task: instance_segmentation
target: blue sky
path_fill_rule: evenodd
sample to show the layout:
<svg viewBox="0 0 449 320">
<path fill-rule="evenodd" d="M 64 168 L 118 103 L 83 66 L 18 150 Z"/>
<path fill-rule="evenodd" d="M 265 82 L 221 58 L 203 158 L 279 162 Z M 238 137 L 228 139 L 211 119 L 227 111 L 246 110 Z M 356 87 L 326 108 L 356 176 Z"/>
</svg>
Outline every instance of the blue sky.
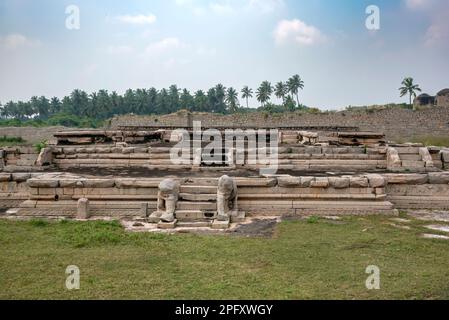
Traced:
<svg viewBox="0 0 449 320">
<path fill-rule="evenodd" d="M 27 99 L 34 95 L 63 96 L 78 88 L 91 92 L 101 89 L 122 93 L 128 88 L 168 87 L 171 83 L 190 90 L 206 89 L 219 83 L 240 89 L 244 84 L 256 88 L 264 79 L 274 83 L 285 80 L 293 74 L 300 74 L 306 86 L 299 97 L 306 105 L 327 109 L 338 109 L 351 105 L 379 104 L 406 101 L 399 97 L 397 88 L 404 77 L 412 75 L 423 90 L 432 94 L 449 85 L 449 60 L 447 54 L 449 47 L 449 1 L 443 0 L 213 0 L 127 0 L 77 0 L 0 0 L 0 101 Z M 371 4 L 380 8 L 380 31 L 369 30 L 365 27 L 366 9 Z M 75 4 L 80 10 L 80 30 L 66 29 L 66 8 Z"/>
</svg>

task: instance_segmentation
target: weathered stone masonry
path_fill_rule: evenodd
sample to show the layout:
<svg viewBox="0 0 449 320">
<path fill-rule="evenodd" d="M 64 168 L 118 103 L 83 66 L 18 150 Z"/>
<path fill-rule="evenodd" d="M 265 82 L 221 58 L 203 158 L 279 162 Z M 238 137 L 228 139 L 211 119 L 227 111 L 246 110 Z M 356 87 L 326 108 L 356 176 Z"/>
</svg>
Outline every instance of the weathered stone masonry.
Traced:
<svg viewBox="0 0 449 320">
<path fill-rule="evenodd" d="M 189 114 L 185 112 L 179 112 L 171 115 L 151 116 L 134 116 L 130 115 L 117 117 L 111 120 L 111 127 L 116 128 L 123 126 L 137 126 L 164 127 L 168 126 L 181 127 L 189 127 L 192 121 L 201 121 L 203 126 L 212 128 L 217 127 L 257 127 L 266 128 L 268 123 L 271 127 L 285 127 L 289 126 L 302 127 L 338 126 L 343 127 L 358 127 L 362 131 L 384 132 L 389 140 L 407 140 L 413 137 L 433 135 L 440 136 L 449 136 L 449 108 L 441 107 L 432 107 L 417 111 L 398 108 L 368 111 L 351 111 L 333 112 L 317 114 L 301 113 L 266 114 L 258 113 L 223 115 L 204 113 L 197 113 Z"/>
</svg>

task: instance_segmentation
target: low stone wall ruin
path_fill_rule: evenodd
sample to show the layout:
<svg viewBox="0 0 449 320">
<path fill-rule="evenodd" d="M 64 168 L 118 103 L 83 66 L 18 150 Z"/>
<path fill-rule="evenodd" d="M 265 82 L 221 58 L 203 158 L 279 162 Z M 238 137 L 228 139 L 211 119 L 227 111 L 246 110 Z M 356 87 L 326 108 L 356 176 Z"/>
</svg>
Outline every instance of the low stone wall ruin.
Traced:
<svg viewBox="0 0 449 320">
<path fill-rule="evenodd" d="M 40 169 L 35 166 L 39 154 L 37 150 L 33 147 L 29 146 L 21 146 L 19 147 L 5 147 L 0 150 L 0 170 L 3 171 L 11 172 L 36 171 Z"/>
<path fill-rule="evenodd" d="M 192 113 L 180 112 L 168 115 L 144 116 L 127 115 L 113 118 L 110 124 L 111 128 L 118 128 L 122 126 L 142 126 L 163 127 L 167 126 L 184 127 L 189 127 L 193 121 L 200 121 L 204 127 L 216 128 L 225 127 L 264 127 L 268 125 L 274 127 L 318 127 L 322 126 L 337 127 L 359 127 L 361 131 L 384 132 L 388 140 L 399 141 L 403 140 L 408 141 L 411 137 L 434 136 L 449 136 L 449 107 L 431 107 L 416 111 L 400 108 L 386 108 L 368 111 L 347 111 L 320 113 L 315 114 L 298 112 L 277 114 L 257 113 L 222 115 L 206 113 Z"/>
<path fill-rule="evenodd" d="M 442 209 L 449 209 L 449 172 L 401 174 L 394 173 L 347 176 L 316 177 L 287 175 L 253 178 L 235 178 L 238 190 L 238 207 L 250 216 L 265 215 L 320 215 L 394 213 L 394 209 L 419 209 L 423 208 Z M 0 174 L 2 187 L 1 200 L 15 201 L 19 208 L 18 216 L 63 216 L 72 218 L 76 216 L 77 201 L 82 198 L 89 198 L 92 216 L 137 217 L 146 216 L 157 207 L 158 186 L 163 178 L 104 178 L 86 177 L 63 173 L 41 174 Z M 177 209 L 184 210 L 193 210 L 216 211 L 217 178 L 202 178 L 182 179 L 178 178 L 180 185 L 180 198 Z"/>
</svg>

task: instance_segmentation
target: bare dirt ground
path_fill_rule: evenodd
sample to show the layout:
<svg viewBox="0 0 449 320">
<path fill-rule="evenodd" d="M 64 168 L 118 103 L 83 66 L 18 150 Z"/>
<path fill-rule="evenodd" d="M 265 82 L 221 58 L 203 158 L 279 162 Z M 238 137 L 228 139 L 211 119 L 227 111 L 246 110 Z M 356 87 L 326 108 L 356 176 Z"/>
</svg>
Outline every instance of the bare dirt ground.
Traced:
<svg viewBox="0 0 449 320">
<path fill-rule="evenodd" d="M 276 217 L 271 219 L 254 219 L 250 222 L 245 224 L 241 224 L 236 227 L 231 233 L 233 235 L 248 237 L 263 237 L 270 238 L 273 236 L 276 226 L 279 221 Z"/>
</svg>

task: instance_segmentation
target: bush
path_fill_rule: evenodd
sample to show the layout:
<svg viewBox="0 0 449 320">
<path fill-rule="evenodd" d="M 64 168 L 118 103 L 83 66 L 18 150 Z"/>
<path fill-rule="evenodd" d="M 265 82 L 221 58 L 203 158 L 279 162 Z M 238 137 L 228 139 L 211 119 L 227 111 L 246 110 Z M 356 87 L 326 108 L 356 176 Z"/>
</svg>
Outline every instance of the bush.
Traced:
<svg viewBox="0 0 449 320">
<path fill-rule="evenodd" d="M 39 154 L 42 150 L 43 149 L 47 146 L 48 142 L 47 140 L 44 140 L 40 142 L 34 145 L 34 146 L 36 149 Z"/>
</svg>

